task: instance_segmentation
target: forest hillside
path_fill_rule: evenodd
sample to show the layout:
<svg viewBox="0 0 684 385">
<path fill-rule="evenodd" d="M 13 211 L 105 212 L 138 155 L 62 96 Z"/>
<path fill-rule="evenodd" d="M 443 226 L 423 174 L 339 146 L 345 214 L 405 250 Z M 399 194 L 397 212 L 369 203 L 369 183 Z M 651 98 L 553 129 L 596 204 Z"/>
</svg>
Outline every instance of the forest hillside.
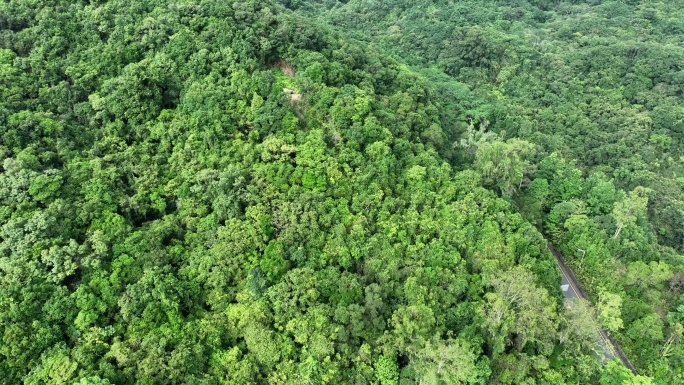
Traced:
<svg viewBox="0 0 684 385">
<path fill-rule="evenodd" d="M 333 25 L 366 44 L 377 46 L 430 79 L 440 94 L 442 122 L 449 122 L 459 140 L 452 145 L 472 150 L 472 141 L 497 133 L 503 139 L 524 140 L 536 145 L 516 186 L 510 180 L 507 193 L 499 180 L 483 180 L 484 184 L 514 201 L 514 206 L 563 252 L 599 309 L 599 320 L 619 341 L 642 372 L 649 373 L 664 383 L 684 383 L 681 338 L 684 315 L 684 275 L 684 158 L 681 150 L 684 136 L 684 2 L 598 1 L 517 1 L 477 2 L 352 0 L 283 2 L 289 7 Z M 472 157 L 451 163 L 462 169 L 477 168 L 480 161 Z"/>
<path fill-rule="evenodd" d="M 187 0 L 111 1 L 7 0 L 0 9 L 0 384 L 108 385 L 143 384 L 675 384 L 684 382 L 684 299 L 682 139 L 682 7 L 670 4 L 537 2 L 356 1 Z M 550 239 L 562 250 L 595 303 L 563 304 L 558 266 L 546 246 Z M 609 329 L 638 368 L 636 376 L 616 361 L 601 362 L 594 351 L 597 328 Z"/>
</svg>

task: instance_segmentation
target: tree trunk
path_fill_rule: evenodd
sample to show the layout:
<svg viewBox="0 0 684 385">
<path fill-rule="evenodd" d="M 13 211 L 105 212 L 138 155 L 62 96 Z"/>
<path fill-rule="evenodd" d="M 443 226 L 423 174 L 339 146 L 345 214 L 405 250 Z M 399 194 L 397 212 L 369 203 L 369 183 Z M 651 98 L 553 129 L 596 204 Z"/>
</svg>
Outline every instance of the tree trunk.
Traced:
<svg viewBox="0 0 684 385">
<path fill-rule="evenodd" d="M 622 229 L 622 226 L 618 226 L 613 236 L 613 238 L 617 238 L 620 233 Z"/>
</svg>

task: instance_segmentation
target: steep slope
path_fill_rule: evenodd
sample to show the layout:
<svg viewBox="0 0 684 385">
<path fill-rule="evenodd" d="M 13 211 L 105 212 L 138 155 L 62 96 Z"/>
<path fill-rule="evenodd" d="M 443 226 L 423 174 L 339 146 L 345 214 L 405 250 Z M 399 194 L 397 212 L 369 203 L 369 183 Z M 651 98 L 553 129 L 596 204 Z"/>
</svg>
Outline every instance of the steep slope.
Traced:
<svg viewBox="0 0 684 385">
<path fill-rule="evenodd" d="M 449 125 L 463 136 L 453 144 L 467 148 L 494 133 L 536 144 L 533 151 L 528 152 L 529 168 L 519 168 L 517 190 L 502 191 L 496 180 L 484 180 L 487 185 L 512 197 L 520 211 L 549 237 L 562 251 L 597 304 L 602 325 L 613 332 L 642 373 L 648 373 L 663 383 L 684 383 L 684 311 L 684 232 L 684 160 L 682 156 L 683 112 L 684 2 L 560 1 L 380 1 L 372 0 L 287 2 L 292 7 L 332 24 L 346 33 L 386 51 L 435 81 L 443 101 L 439 106 L 441 115 L 457 121 Z M 460 158 L 457 168 L 479 167 L 476 156 Z M 469 95 L 470 103 L 457 103 L 456 114 L 450 102 L 454 95 Z"/>
<path fill-rule="evenodd" d="M 493 174 L 454 170 L 445 159 L 457 159 L 450 139 L 453 133 L 439 114 L 437 91 L 428 80 L 381 54 L 303 20 L 267 1 L 12 1 L 0 3 L 0 153 L 3 159 L 0 182 L 0 384 L 252 384 L 393 383 L 438 382 L 461 383 L 588 382 L 597 380 L 596 365 L 587 353 L 592 339 L 559 314 L 558 272 L 540 234 L 505 201 L 479 184 Z M 479 155 L 493 154 L 520 143 L 495 141 L 479 148 Z M 509 151 L 496 163 L 511 160 L 518 167 L 517 153 Z"/>
</svg>

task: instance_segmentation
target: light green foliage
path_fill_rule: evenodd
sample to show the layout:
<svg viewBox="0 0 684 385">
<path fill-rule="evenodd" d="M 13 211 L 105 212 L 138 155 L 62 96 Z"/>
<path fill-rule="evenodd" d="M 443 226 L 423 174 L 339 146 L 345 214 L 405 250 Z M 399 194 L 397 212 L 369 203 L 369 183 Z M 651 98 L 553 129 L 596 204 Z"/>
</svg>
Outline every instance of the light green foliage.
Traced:
<svg viewBox="0 0 684 385">
<path fill-rule="evenodd" d="M 477 356 L 468 343 L 460 340 L 448 340 L 446 341 L 435 339 L 428 342 L 423 350 L 419 352 L 409 365 L 407 371 L 414 373 L 415 379 L 418 383 L 434 385 L 441 384 L 449 385 L 472 384 L 482 381 L 476 362 Z"/>
<path fill-rule="evenodd" d="M 25 383 L 30 385 L 49 384 L 61 385 L 70 383 L 76 373 L 78 364 L 71 359 L 68 355 L 68 351 L 65 346 L 57 346 L 44 353 L 41 357 L 40 363 L 35 367 L 31 371 L 25 379 Z"/>
<path fill-rule="evenodd" d="M 534 275 L 523 267 L 517 267 L 511 270 L 497 274 L 488 279 L 488 283 L 494 288 L 494 292 L 486 295 L 487 303 L 484 308 L 485 321 L 483 326 L 487 328 L 492 338 L 497 339 L 501 335 L 508 344 L 513 344 L 518 350 L 522 350 L 528 342 L 537 344 L 539 349 L 551 348 L 553 344 L 548 338 L 549 334 L 556 329 L 556 307 L 546 289 L 536 286 Z M 515 340 L 509 339 L 511 335 L 515 335 Z"/>
<path fill-rule="evenodd" d="M 614 185 L 612 180 L 608 180 L 604 174 L 600 173 L 593 173 L 585 180 L 586 201 L 590 209 L 591 214 L 596 215 L 603 215 L 611 213 L 614 205 L 617 200 L 619 200 L 619 195 Z"/>
<path fill-rule="evenodd" d="M 574 167 L 574 163 L 566 161 L 556 153 L 554 153 L 539 162 L 537 176 L 548 180 L 550 192 L 549 198 L 552 202 L 557 203 L 565 201 L 569 201 L 578 197 L 582 189 L 581 170 Z"/>
<path fill-rule="evenodd" d="M 594 347 L 596 340 L 596 334 L 600 326 L 596 319 L 596 311 L 588 301 L 578 298 L 570 300 L 566 303 L 563 321 L 563 329 L 561 333 L 561 342 L 566 346 L 580 352 Z"/>
<path fill-rule="evenodd" d="M 84 377 L 78 382 L 74 384 L 76 385 L 111 385 L 111 383 L 108 379 L 103 379 L 97 376 L 93 376 L 95 377 Z"/>
<path fill-rule="evenodd" d="M 639 216 L 644 217 L 648 200 L 647 194 L 648 190 L 640 187 L 629 193 L 627 195 L 624 199 L 615 203 L 612 213 L 612 215 L 616 223 L 616 229 L 613 238 L 617 238 L 622 230 L 627 226 L 635 224 Z"/>
<path fill-rule="evenodd" d="M 513 139 L 504 142 L 497 140 L 487 144 L 487 142 L 479 144 L 475 153 L 475 169 L 481 173 L 483 179 L 483 184 L 496 188 L 500 192 L 508 195 L 512 195 L 520 188 L 528 166 L 526 159 L 532 151 L 533 145 L 523 140 Z"/>
<path fill-rule="evenodd" d="M 394 343 L 398 350 L 412 355 L 417 353 L 418 349 L 422 348 L 425 344 L 435 324 L 435 318 L 431 309 L 424 305 L 412 305 L 410 306 L 403 306 L 399 308 L 394 312 L 390 323 L 393 329 Z"/>
<path fill-rule="evenodd" d="M 379 381 L 381 385 L 394 385 L 398 384 L 398 376 L 399 378 L 398 367 L 395 357 L 384 355 L 380 355 L 375 363 L 375 371 L 377 380 Z"/>
<path fill-rule="evenodd" d="M 639 375 L 635 376 L 627 369 L 619 363 L 615 361 L 611 361 L 606 366 L 601 376 L 600 383 L 602 385 L 650 385 L 654 384 L 653 380 L 645 376 L 641 376 Z"/>
<path fill-rule="evenodd" d="M 602 327 L 613 332 L 618 332 L 623 327 L 623 323 L 621 315 L 622 299 L 619 295 L 605 291 L 601 291 L 599 294 L 599 301 L 597 305 L 598 309 L 597 318 Z"/>
<path fill-rule="evenodd" d="M 547 180 L 542 178 L 535 178 L 528 186 L 528 191 L 529 195 L 539 202 L 540 206 L 544 207 L 546 205 L 546 201 L 550 193 L 549 184 Z"/>
</svg>

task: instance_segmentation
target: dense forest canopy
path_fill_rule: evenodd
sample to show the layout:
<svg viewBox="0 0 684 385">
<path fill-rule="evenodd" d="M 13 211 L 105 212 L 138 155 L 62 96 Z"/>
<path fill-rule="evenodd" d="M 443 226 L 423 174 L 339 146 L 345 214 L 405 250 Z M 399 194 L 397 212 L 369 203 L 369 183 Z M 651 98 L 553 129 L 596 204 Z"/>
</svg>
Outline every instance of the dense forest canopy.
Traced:
<svg viewBox="0 0 684 385">
<path fill-rule="evenodd" d="M 675 384 L 684 382 L 684 194 L 684 102 L 684 4 L 673 2 L 466 1 L 290 0 L 45 1 L 6 0 L 0 8 L 0 384 L 579 384 Z M 564 304 L 558 267 L 546 247 L 548 238 L 563 251 L 595 303 Z M 594 351 L 597 327 L 611 331 L 637 367 L 637 377 L 617 362 L 601 362 Z"/>
<path fill-rule="evenodd" d="M 517 209 L 565 253 L 597 304 L 619 308 L 614 321 L 604 323 L 642 370 L 663 383 L 682 383 L 683 354 L 672 350 L 681 337 L 684 236 L 684 158 L 681 149 L 684 139 L 684 2 L 612 1 L 503 1 L 487 3 L 472 1 L 393 1 L 353 0 L 345 3 L 334 1 L 304 1 L 290 7 L 325 20 L 358 39 L 378 47 L 412 66 L 435 84 L 443 106 L 440 113 L 456 123 L 452 126 L 462 139 L 454 144 L 470 146 L 474 134 L 498 133 L 503 139 L 525 140 L 536 145 L 528 160 L 531 164 L 520 177 L 519 190 L 510 195 Z M 459 169 L 478 168 L 478 160 L 461 159 L 453 165 Z M 500 180 L 483 180 L 486 186 L 501 192 Z M 472 117 L 476 129 L 465 127 Z"/>
</svg>

